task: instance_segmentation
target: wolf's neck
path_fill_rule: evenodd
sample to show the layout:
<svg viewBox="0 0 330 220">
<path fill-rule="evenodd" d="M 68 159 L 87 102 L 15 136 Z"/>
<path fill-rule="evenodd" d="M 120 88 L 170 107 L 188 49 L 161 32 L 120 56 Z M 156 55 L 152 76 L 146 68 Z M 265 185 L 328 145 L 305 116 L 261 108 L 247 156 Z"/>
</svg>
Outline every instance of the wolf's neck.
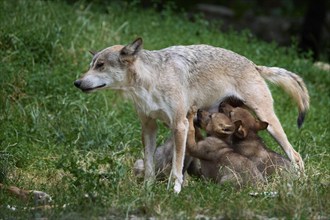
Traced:
<svg viewBox="0 0 330 220">
<path fill-rule="evenodd" d="M 134 75 L 130 83 L 132 87 L 142 87 L 147 90 L 150 91 L 152 88 L 157 82 L 158 75 L 161 73 L 160 69 L 156 64 L 155 57 L 148 51 L 143 51 L 142 50 L 131 69 L 131 73 Z"/>
</svg>

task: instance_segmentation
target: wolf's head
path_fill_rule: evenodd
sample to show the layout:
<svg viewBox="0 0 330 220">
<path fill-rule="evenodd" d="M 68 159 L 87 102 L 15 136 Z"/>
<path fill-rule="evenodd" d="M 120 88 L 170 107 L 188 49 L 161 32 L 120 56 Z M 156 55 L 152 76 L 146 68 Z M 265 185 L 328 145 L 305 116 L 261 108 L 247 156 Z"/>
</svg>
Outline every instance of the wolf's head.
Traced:
<svg viewBox="0 0 330 220">
<path fill-rule="evenodd" d="M 128 85 L 132 78 L 134 74 L 134 70 L 131 68 L 135 61 L 139 52 L 141 51 L 143 43 L 142 38 L 138 38 L 130 44 L 125 46 L 119 45 L 112 46 L 105 49 L 101 51 L 96 53 L 92 53 L 93 57 L 89 70 L 79 79 L 74 82 L 75 86 L 80 89 L 84 92 L 90 92 L 106 88 L 119 90 L 124 88 Z"/>
</svg>

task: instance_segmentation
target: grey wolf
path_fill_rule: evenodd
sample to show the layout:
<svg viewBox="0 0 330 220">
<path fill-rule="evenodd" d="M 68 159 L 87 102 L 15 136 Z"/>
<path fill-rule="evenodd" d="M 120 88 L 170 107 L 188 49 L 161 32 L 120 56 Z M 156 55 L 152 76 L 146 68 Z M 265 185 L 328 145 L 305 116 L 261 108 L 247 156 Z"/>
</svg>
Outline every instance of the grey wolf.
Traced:
<svg viewBox="0 0 330 220">
<path fill-rule="evenodd" d="M 232 138 L 232 146 L 235 151 L 236 152 L 248 158 L 254 162 L 258 168 L 260 172 L 262 172 L 265 177 L 270 175 L 274 173 L 281 170 L 286 171 L 292 171 L 292 166 L 288 159 L 285 158 L 281 155 L 267 148 L 263 141 L 258 135 L 258 131 L 265 130 L 269 124 L 266 122 L 264 122 L 257 119 L 247 110 L 240 107 L 233 107 L 227 103 L 223 103 L 219 106 L 219 110 L 229 117 L 235 125 L 236 129 Z"/>
<path fill-rule="evenodd" d="M 269 124 L 267 128 L 269 132 L 281 146 L 291 161 L 297 164 L 302 171 L 304 167 L 303 161 L 299 153 L 294 150 L 287 137 L 273 109 L 273 100 L 265 79 L 270 81 L 284 88 L 293 98 L 297 102 L 299 110 L 298 127 L 302 125 L 306 112 L 309 107 L 309 95 L 303 80 L 297 75 L 282 68 L 258 66 L 246 58 L 229 50 L 206 45 L 174 46 L 159 50 L 143 50 L 143 39 L 139 38 L 127 45 L 115 45 L 102 50 L 94 55 L 88 71 L 73 84 L 84 92 L 91 92 L 103 89 L 120 90 L 133 101 L 142 125 L 142 142 L 145 147 L 144 154 L 145 180 L 150 183 L 155 179 L 154 160 L 154 155 L 156 144 L 157 127 L 156 120 L 161 120 L 171 129 L 173 137 L 173 149 L 172 172 L 175 180 L 174 185 L 174 192 L 180 192 L 183 179 L 182 171 L 185 152 L 186 140 L 189 125 L 186 116 L 190 107 L 194 105 L 199 109 L 216 110 L 221 102 L 229 96 L 235 97 L 242 101 L 249 108 L 254 111 L 260 120 L 265 121 Z"/>
</svg>

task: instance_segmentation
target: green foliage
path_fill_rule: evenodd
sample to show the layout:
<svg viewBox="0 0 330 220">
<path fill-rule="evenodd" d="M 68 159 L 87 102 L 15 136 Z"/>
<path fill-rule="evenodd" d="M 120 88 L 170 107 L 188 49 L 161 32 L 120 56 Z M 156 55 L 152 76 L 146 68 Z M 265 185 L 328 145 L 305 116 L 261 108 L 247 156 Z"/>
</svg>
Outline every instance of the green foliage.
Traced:
<svg viewBox="0 0 330 220">
<path fill-rule="evenodd" d="M 145 217 L 178 218 L 211 217 L 218 218 L 262 218 L 271 217 L 304 219 L 329 217 L 329 147 L 330 139 L 328 110 L 330 106 L 330 73 L 315 68 L 309 60 L 300 59 L 293 48 L 283 48 L 255 40 L 248 31 L 241 33 L 232 32 L 226 33 L 219 32 L 216 25 L 196 16 L 195 23 L 189 22 L 184 13 L 177 14 L 169 7 L 161 12 L 156 12 L 152 9 L 140 9 L 138 2 L 128 3 L 117 2 L 104 4 L 100 1 L 91 2 L 85 1 L 12 1 L 2 0 L 0 7 L 0 181 L 7 184 L 13 184 L 29 189 L 43 190 L 53 196 L 53 206 L 47 210 L 39 210 L 32 204 L 22 203 L 0 191 L 0 218 L 70 218 L 120 218 L 136 216 Z M 167 182 L 159 182 L 147 188 L 133 176 L 131 171 L 135 160 L 142 157 L 143 150 L 140 138 L 141 128 L 132 104 L 124 100 L 117 93 L 107 91 L 86 95 L 74 88 L 73 83 L 88 67 L 91 57 L 88 50 L 99 50 L 111 45 L 128 43 L 138 36 L 143 37 L 146 49 L 158 49 L 177 44 L 185 45 L 203 43 L 226 48 L 242 54 L 258 64 L 282 67 L 298 73 L 304 78 L 311 95 L 311 108 L 301 131 L 296 128 L 296 108 L 281 90 L 272 86 L 276 111 L 291 142 L 302 155 L 306 164 L 306 177 L 296 180 L 272 179 L 268 185 L 256 189 L 250 188 L 238 190 L 230 186 L 221 186 L 201 180 L 190 179 L 189 184 L 179 195 L 174 195 L 171 190 L 167 190 Z M 277 191 L 279 196 L 272 198 L 265 196 L 252 197 L 248 194 L 255 191 L 261 193 L 265 191 Z M 160 124 L 159 144 L 168 136 L 168 130 Z M 264 137 L 271 148 L 280 151 L 276 143 L 265 132 Z M 16 206 L 16 212 L 9 209 L 7 205 Z"/>
</svg>

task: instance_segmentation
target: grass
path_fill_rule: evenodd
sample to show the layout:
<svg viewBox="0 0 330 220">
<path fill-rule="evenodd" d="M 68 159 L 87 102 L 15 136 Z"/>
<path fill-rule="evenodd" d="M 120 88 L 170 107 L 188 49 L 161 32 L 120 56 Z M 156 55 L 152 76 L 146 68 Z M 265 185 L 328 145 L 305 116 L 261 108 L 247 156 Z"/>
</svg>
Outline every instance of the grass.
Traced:
<svg viewBox="0 0 330 220">
<path fill-rule="evenodd" d="M 325 219 L 330 217 L 329 202 L 330 165 L 329 150 L 330 136 L 329 132 L 330 84 L 330 73 L 314 68 L 310 60 L 300 59 L 294 48 L 284 48 L 258 41 L 246 31 L 241 33 L 232 32 L 226 33 L 219 32 L 215 25 L 197 17 L 194 23 L 188 21 L 183 14 L 174 14 L 170 8 L 158 13 L 151 9 L 140 9 L 136 3 L 121 3 L 101 4 L 99 0 L 92 3 L 81 1 L 70 4 L 66 1 L 4 1 L 0 1 L 0 73 L 0 182 L 28 189 L 37 189 L 49 193 L 53 198 L 52 207 L 42 210 L 31 203 L 25 203 L 8 196 L 6 192 L 0 191 L 0 219 L 23 219 L 38 218 L 61 219 L 105 219 L 138 217 L 175 218 L 230 218 L 258 219 L 269 218 L 298 219 Z M 159 182 L 147 188 L 133 176 L 132 169 L 135 159 L 144 157 L 140 136 L 141 128 L 132 104 L 110 90 L 87 95 L 74 88 L 73 81 L 87 70 L 91 57 L 88 50 L 99 50 L 111 45 L 128 43 L 138 36 L 143 37 L 146 49 L 159 49 L 171 45 L 204 43 L 226 48 L 242 54 L 258 64 L 282 67 L 298 73 L 304 78 L 311 96 L 311 107 L 303 128 L 299 130 L 296 125 L 297 109 L 280 89 L 271 86 L 275 102 L 276 111 L 291 142 L 301 154 L 305 162 L 306 176 L 299 179 L 289 180 L 274 177 L 267 186 L 238 190 L 229 185 L 219 186 L 213 183 L 191 178 L 187 187 L 178 195 L 166 189 L 167 182 Z M 279 152 L 279 148 L 268 134 L 262 134 L 269 146 Z M 273 192 L 279 192 L 275 198 L 266 195 L 250 196 L 251 192 Z M 162 142 L 168 135 L 168 130 L 161 126 L 158 143 Z M 7 206 L 14 207 L 14 211 Z"/>
</svg>

